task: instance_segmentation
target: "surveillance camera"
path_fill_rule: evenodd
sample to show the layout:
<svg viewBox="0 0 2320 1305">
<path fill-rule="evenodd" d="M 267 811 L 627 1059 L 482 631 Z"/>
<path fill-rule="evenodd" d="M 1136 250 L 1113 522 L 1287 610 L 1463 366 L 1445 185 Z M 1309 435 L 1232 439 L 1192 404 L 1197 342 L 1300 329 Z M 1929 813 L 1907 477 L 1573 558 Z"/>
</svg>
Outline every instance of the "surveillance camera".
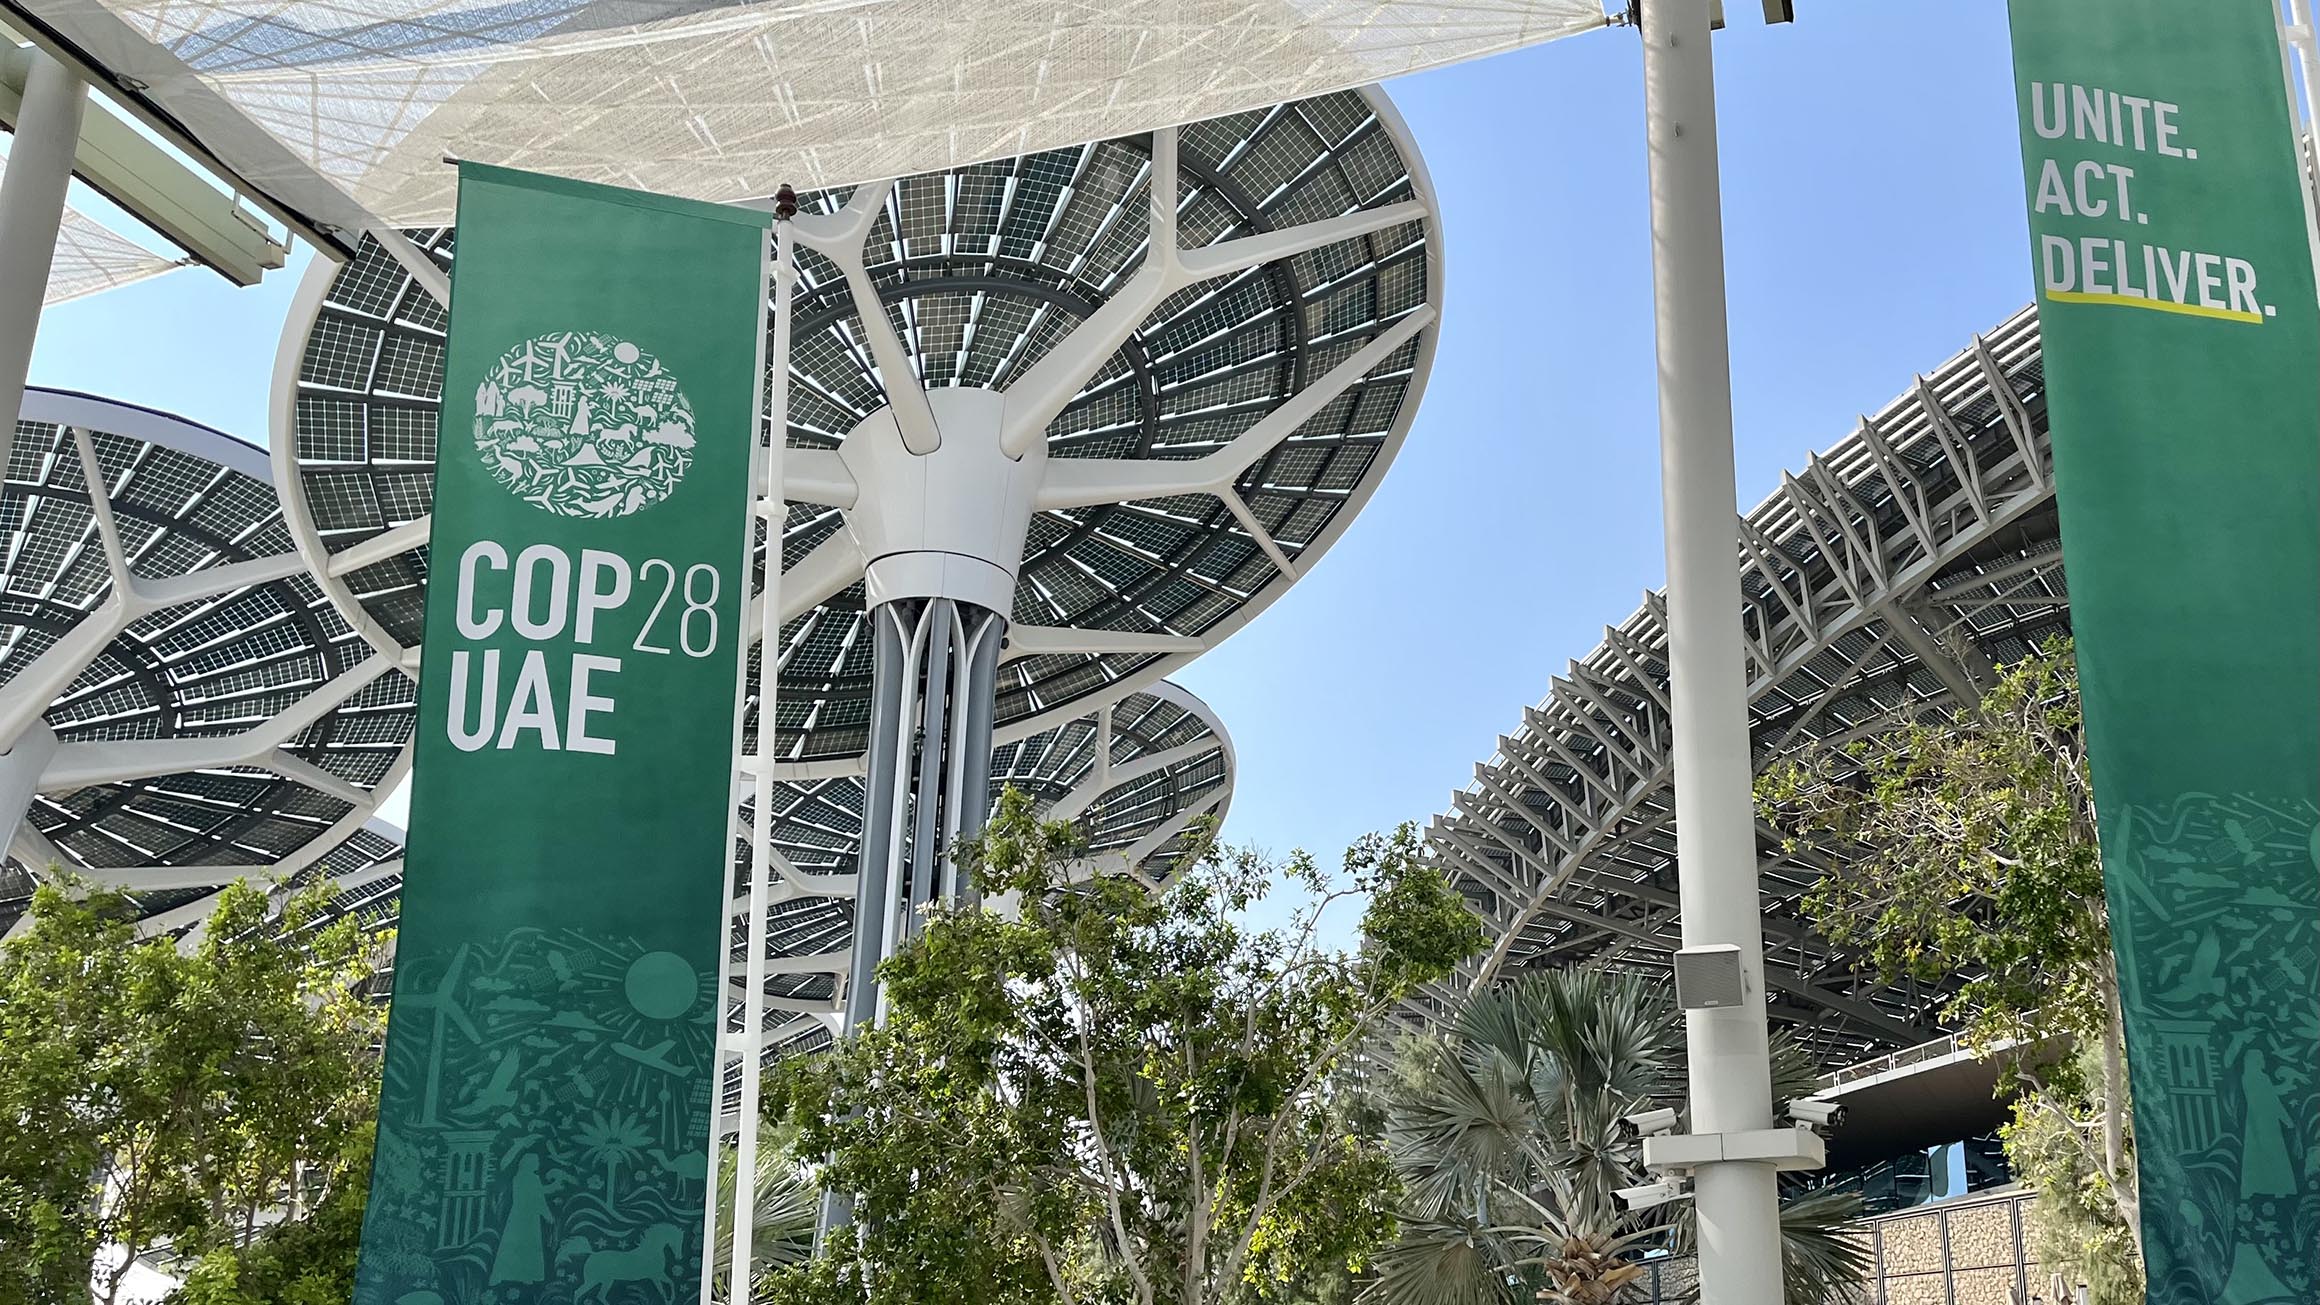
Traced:
<svg viewBox="0 0 2320 1305">
<path fill-rule="evenodd" d="M 1788 1117 L 1797 1123 L 1819 1130 L 1832 1130 L 1841 1125 L 1847 1111 L 1843 1105 L 1829 1101 L 1812 1099 L 1797 1099 L 1787 1103 L 1785 1108 Z"/>
<path fill-rule="evenodd" d="M 1616 1189 L 1617 1198 L 1631 1210 L 1647 1210 L 1688 1195 L 1682 1182 L 1672 1179 L 1656 1183 L 1626 1188 Z"/>
<path fill-rule="evenodd" d="M 1620 1122 L 1622 1129 L 1631 1137 L 1637 1138 L 1658 1136 L 1673 1132 L 1679 1121 L 1678 1112 L 1671 1108 L 1661 1108 L 1642 1112 L 1625 1117 Z"/>
</svg>

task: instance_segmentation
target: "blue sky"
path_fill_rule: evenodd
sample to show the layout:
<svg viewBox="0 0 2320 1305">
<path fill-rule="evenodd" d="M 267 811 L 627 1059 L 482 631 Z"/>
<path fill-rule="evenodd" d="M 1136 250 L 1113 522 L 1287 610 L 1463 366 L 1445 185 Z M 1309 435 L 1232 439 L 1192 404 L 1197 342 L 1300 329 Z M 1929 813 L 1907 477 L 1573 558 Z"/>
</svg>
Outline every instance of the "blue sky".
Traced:
<svg viewBox="0 0 2320 1305">
<path fill-rule="evenodd" d="M 1178 677 L 1216 707 L 1234 738 L 1241 768 L 1227 836 L 1282 852 L 1299 845 L 1329 856 L 1362 832 L 1432 815 L 1557 674 L 1662 580 L 1651 299 L 1639 52 L 1633 31 L 1611 30 L 1390 84 L 1425 156 L 1444 212 L 1448 273 L 1443 334 L 1426 400 L 1394 468 L 1358 520 L 1314 571 L 1250 625 Z M 1998 0 L 1802 0 L 1798 24 L 1762 28 L 1748 0 L 1727 0 L 1736 21 L 1717 44 L 1741 503 L 1754 505 L 1794 466 L 2029 300 L 2031 289 L 2004 7 Z M 55 308 L 44 321 L 31 379 L 164 408 L 262 442 L 274 355 L 301 258 L 251 291 L 193 271 Z"/>
</svg>

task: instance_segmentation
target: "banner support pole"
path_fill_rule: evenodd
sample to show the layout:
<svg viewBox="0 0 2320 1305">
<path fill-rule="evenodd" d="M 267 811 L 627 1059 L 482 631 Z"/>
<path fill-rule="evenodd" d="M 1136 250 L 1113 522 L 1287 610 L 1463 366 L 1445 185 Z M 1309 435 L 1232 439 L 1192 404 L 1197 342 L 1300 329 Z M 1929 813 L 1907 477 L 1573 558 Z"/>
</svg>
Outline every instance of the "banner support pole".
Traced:
<svg viewBox="0 0 2320 1305">
<path fill-rule="evenodd" d="M 1773 1123 L 1740 587 L 1728 337 L 1709 0 L 1650 0 L 1641 6 L 1661 430 L 1674 775 L 1683 945 L 1737 945 L 1745 994 L 1737 1007 L 1686 1010 L 1692 1132 L 1697 1136 L 1768 1130 Z M 1718 1160 L 1694 1169 L 1703 1305 L 1781 1305 L 1784 1294 L 1775 1168 L 1768 1162 Z"/>
<path fill-rule="evenodd" d="M 735 1187 L 728 1299 L 738 1305 L 749 1300 L 754 1244 L 755 1186 L 763 1062 L 763 1031 L 770 876 L 774 875 L 771 818 L 781 620 L 782 531 L 787 512 L 783 494 L 783 467 L 788 421 L 792 290 L 797 277 L 794 231 L 785 216 L 774 224 L 772 332 L 768 378 L 767 414 L 760 512 L 766 531 L 753 799 L 753 825 L 744 975 L 742 1050 Z"/>
</svg>

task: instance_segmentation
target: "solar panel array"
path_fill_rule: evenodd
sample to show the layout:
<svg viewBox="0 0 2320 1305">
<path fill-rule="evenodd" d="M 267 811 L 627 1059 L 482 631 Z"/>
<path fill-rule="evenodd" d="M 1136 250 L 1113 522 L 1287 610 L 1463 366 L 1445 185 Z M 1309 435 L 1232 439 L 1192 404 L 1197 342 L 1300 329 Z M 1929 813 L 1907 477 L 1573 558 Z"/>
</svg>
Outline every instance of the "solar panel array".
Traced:
<svg viewBox="0 0 2320 1305">
<path fill-rule="evenodd" d="M 1151 166 L 1149 138 L 1136 137 L 905 179 L 870 235 L 871 274 L 924 385 L 1004 387 L 1120 287 L 1141 263 Z M 1144 323 L 1050 427 L 1055 457 L 1192 458 L 1215 449 L 1408 314 L 1437 299 L 1430 223 L 1411 222 L 1181 290 Z M 335 554 L 423 519 L 430 507 L 446 321 L 444 311 L 385 248 L 368 239 L 318 299 L 294 374 L 294 445 L 305 503 L 323 547 Z M 1043 512 L 1032 523 L 1012 617 L 1020 624 L 1179 635 L 1220 632 L 1286 587 L 1287 579 L 1220 501 L 1198 496 Z M 1187 127 L 1181 132 L 1180 243 L 1195 246 L 1421 197 L 1400 128 L 1363 92 L 1345 92 Z M 1241 497 L 1288 557 L 1302 565 L 1330 542 L 1373 488 L 1413 412 L 1430 330 L 1344 392 L 1239 479 Z M 797 759 L 856 756 L 866 744 L 870 658 L 858 583 L 789 623 L 783 633 L 784 681 L 777 755 Z M 886 397 L 835 266 L 805 250 L 795 320 L 791 444 L 829 448 Z M 1066 654 L 1015 657 L 1000 668 L 998 724 L 1061 722 L 1074 703 L 1152 669 L 1154 656 Z M 340 576 L 342 598 L 397 644 L 419 643 L 427 568 L 424 544 L 406 548 Z M 794 504 L 783 529 L 787 566 L 842 526 L 836 509 Z M 428 259 L 449 268 L 455 233 L 444 228 L 409 233 Z M 807 210 L 837 208 L 850 190 L 804 196 Z"/>
<path fill-rule="evenodd" d="M 1813 741 L 1838 741 L 1951 711 L 1980 695 L 1995 671 L 2069 629 L 2036 316 L 2025 309 L 1924 379 L 1798 473 L 1738 525 L 1753 741 L 1758 766 Z M 1429 830 L 1430 847 L 1493 933 L 1497 948 L 1461 977 L 1469 984 L 1528 969 L 1595 965 L 1665 976 L 1680 936 L 1663 602 L 1656 593 L 1527 711 Z M 1759 842 L 1770 1011 L 1834 1066 L 1943 1034 L 1939 1008 L 1957 984 L 1886 983 L 1812 929 L 1802 903 L 1826 864 L 1814 849 L 1791 855 L 1768 837 Z"/>
<path fill-rule="evenodd" d="M 303 877 L 358 868 L 399 850 L 359 828 L 366 815 L 344 787 L 367 792 L 389 776 L 413 730 L 413 684 L 399 673 L 379 674 L 287 736 L 275 756 L 318 773 L 307 778 L 248 763 L 179 766 L 187 741 L 228 739 L 263 728 L 370 660 L 372 652 L 295 561 L 295 548 L 263 471 L 265 454 L 218 432 L 122 405 L 34 391 L 25 408 L 32 415 L 69 402 L 76 422 L 21 421 L 10 452 L 0 528 L 0 691 L 44 657 L 70 657 L 73 632 L 106 620 L 116 594 L 98 509 L 107 506 L 129 569 L 142 581 L 200 576 L 233 564 L 287 557 L 286 575 L 156 610 L 119 628 L 40 713 L 66 759 L 82 744 L 116 744 L 118 779 L 64 787 L 44 782 L 13 850 L 20 865 L 0 879 L 0 930 L 6 930 L 29 896 L 32 874 L 53 862 L 129 887 L 166 882 L 136 897 L 154 918 L 197 905 L 215 891 L 188 867 L 271 867 L 295 860 Z M 167 444 L 104 428 L 88 412 L 113 413 L 124 430 L 166 424 Z M 103 494 L 94 497 L 76 446 L 75 429 L 88 434 Z"/>
</svg>

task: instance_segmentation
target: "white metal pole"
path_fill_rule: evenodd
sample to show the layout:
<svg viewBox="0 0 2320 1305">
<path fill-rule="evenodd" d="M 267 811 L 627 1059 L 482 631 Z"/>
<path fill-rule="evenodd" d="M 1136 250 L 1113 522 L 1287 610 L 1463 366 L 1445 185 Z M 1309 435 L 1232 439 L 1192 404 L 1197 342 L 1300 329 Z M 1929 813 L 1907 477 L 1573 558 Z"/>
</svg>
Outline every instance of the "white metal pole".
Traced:
<svg viewBox="0 0 2320 1305">
<path fill-rule="evenodd" d="M 751 1300 L 755 1182 L 763 1054 L 764 991 L 770 879 L 773 875 L 771 836 L 781 622 L 779 592 L 782 564 L 782 532 L 786 516 L 782 475 L 788 423 L 792 288 L 797 278 L 794 236 L 789 220 L 774 224 L 777 259 L 772 273 L 773 318 L 768 401 L 768 443 L 764 451 L 762 493 L 767 534 L 760 653 L 753 831 L 746 940 L 740 1109 L 728 1299 L 737 1304 Z"/>
<path fill-rule="evenodd" d="M 1737 513 L 1709 0 L 1645 0 L 1642 11 L 1660 405 L 1674 772 L 1683 942 L 1687 946 L 1737 944 L 1750 998 L 1737 1007 L 1686 1011 L 1693 1134 L 1732 1133 L 1771 1128 L 1772 1117 L 1738 558 Z M 1783 1292 L 1775 1169 L 1768 1163 L 1715 1162 L 1694 1171 L 1703 1305 L 1781 1305 Z"/>
<path fill-rule="evenodd" d="M 66 201 L 86 102 L 86 87 L 75 74 L 37 48 L 31 58 L 15 133 L 0 186 L 0 469 L 6 466 L 21 408 L 31 358 Z"/>
<path fill-rule="evenodd" d="M 2295 157 L 2302 176 L 2308 239 L 2311 245 L 2316 276 L 2320 276 L 2320 170 L 2312 165 L 2320 159 L 2320 65 L 2320 27 L 2316 27 L 2313 0 L 2288 0 L 2286 14 L 2282 17 L 2283 75 L 2290 97 Z"/>
</svg>

